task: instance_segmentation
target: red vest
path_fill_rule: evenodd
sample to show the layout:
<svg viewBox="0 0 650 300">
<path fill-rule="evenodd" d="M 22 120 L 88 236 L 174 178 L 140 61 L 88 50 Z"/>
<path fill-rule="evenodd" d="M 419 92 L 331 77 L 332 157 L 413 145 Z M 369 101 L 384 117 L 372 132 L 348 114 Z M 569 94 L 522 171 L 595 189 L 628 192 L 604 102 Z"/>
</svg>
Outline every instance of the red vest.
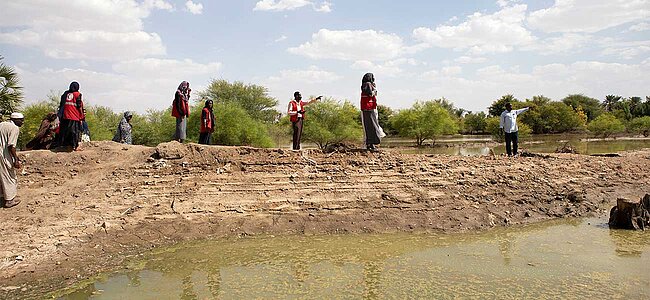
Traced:
<svg viewBox="0 0 650 300">
<path fill-rule="evenodd" d="M 200 132 L 201 133 L 210 133 L 214 127 L 214 120 L 212 120 L 211 115 L 211 114 L 208 108 L 204 108 L 203 110 L 201 123 Z M 203 115 L 205 115 L 205 118 L 203 118 Z"/>
<path fill-rule="evenodd" d="M 304 120 L 304 114 L 298 113 L 298 111 L 304 111 L 304 105 L 303 107 L 304 102 L 300 101 L 292 100 L 289 105 L 288 113 L 290 117 L 290 121 L 293 122 L 297 122 L 299 117 L 303 118 Z M 291 113 L 295 112 L 295 114 Z"/>
<path fill-rule="evenodd" d="M 81 97 L 81 93 L 77 91 L 78 92 L 68 93 L 64 105 L 64 111 L 63 118 L 68 120 L 77 121 L 82 121 L 85 117 L 83 114 L 83 103 L 82 101 L 80 107 L 77 107 L 77 100 Z"/>
<path fill-rule="evenodd" d="M 174 100 L 172 106 L 172 116 L 176 118 L 181 118 L 185 116 L 189 116 L 190 111 L 189 110 L 189 106 L 188 101 L 184 101 L 182 95 L 177 95 Z M 177 106 L 177 101 L 180 101 L 180 104 L 181 108 L 185 113 L 178 111 Z"/>
<path fill-rule="evenodd" d="M 377 101 L 376 96 L 372 96 L 364 95 L 362 92 L 361 99 L 361 110 L 373 110 L 377 108 Z"/>
</svg>

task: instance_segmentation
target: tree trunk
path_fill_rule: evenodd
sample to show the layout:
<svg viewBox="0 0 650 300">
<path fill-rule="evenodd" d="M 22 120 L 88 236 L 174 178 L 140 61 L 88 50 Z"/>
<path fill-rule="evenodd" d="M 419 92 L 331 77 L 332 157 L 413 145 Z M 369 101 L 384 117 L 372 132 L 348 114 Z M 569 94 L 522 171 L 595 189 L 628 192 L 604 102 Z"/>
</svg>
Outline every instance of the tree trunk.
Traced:
<svg viewBox="0 0 650 300">
<path fill-rule="evenodd" d="M 609 226 L 613 228 L 640 230 L 645 230 L 645 228 L 650 228 L 650 194 L 647 194 L 638 202 L 622 198 L 617 199 L 617 206 L 613 207 L 610 212 Z"/>
</svg>

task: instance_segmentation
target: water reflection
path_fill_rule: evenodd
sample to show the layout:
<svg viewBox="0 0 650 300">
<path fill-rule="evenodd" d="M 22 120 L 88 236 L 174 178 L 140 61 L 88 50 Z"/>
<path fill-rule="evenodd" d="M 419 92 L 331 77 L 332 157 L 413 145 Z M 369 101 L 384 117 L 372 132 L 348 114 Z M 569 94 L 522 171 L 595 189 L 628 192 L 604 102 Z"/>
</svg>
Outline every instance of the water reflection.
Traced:
<svg viewBox="0 0 650 300">
<path fill-rule="evenodd" d="M 415 294 L 419 298 L 477 297 L 486 298 L 650 298 L 650 273 L 646 270 L 650 262 L 650 235 L 646 232 L 614 231 L 601 226 L 606 220 L 589 220 L 593 225 L 577 220 L 563 220 L 524 227 L 498 229 L 484 233 L 454 234 L 424 234 L 270 237 L 212 241 L 179 246 L 148 258 L 143 269 L 116 276 L 97 282 L 62 299 L 200 299 L 231 298 L 240 299 L 263 298 L 412 298 Z"/>
</svg>

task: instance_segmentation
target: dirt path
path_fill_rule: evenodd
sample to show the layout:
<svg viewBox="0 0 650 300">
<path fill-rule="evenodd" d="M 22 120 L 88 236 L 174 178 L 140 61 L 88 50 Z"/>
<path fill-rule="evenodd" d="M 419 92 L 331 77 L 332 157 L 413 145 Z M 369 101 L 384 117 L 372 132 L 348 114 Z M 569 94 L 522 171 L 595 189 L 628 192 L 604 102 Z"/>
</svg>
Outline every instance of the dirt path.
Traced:
<svg viewBox="0 0 650 300">
<path fill-rule="evenodd" d="M 577 155 L 553 155 L 549 158 L 460 157 L 427 155 L 404 155 L 389 151 L 376 154 L 359 152 L 326 154 L 316 151 L 293 152 L 285 150 L 236 147 L 210 147 L 169 143 L 153 148 L 120 145 L 110 142 L 94 142 L 81 153 L 23 152 L 28 167 L 20 178 L 19 194 L 23 202 L 16 208 L 0 210 L 2 245 L 0 249 L 1 298 L 25 298 L 42 296 L 44 292 L 80 281 L 99 272 L 119 267 L 125 259 L 153 248 L 188 240 L 260 234 L 314 234 L 413 231 L 462 231 L 533 222 L 562 217 L 606 214 L 619 196 L 637 198 L 650 191 L 650 150 L 630 152 L 619 158 L 592 157 Z"/>
</svg>

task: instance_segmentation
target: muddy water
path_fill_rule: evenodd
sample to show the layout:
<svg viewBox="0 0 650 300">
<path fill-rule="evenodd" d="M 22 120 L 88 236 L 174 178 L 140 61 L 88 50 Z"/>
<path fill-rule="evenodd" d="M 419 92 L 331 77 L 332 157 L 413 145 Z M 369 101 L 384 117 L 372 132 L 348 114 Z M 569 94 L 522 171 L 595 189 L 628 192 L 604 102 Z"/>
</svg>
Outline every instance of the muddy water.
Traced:
<svg viewBox="0 0 650 300">
<path fill-rule="evenodd" d="M 564 220 L 516 228 L 496 229 L 486 233 L 460 234 L 416 234 L 272 237 L 260 237 L 212 241 L 181 245 L 146 258 L 123 273 L 107 277 L 60 299 L 188 299 L 319 298 L 388 298 L 392 299 L 419 298 L 513 298 L 650 299 L 650 232 L 638 232 L 609 230 L 602 219 L 586 220 Z"/>
<path fill-rule="evenodd" d="M 644 138 L 620 138 L 615 140 L 611 139 L 604 140 L 600 139 L 590 139 L 585 136 L 538 135 L 532 136 L 520 139 L 520 150 L 524 150 L 537 153 L 552 153 L 567 143 L 577 149 L 579 153 L 589 155 L 593 154 L 612 153 L 650 148 L 650 139 Z M 384 144 L 388 147 L 399 147 L 401 152 L 407 153 L 430 154 L 442 154 L 451 155 L 474 156 L 489 155 L 491 149 L 497 154 L 505 153 L 505 146 L 503 143 L 495 144 L 489 136 L 462 136 L 464 137 L 444 139 L 437 141 L 436 147 L 424 147 L 418 148 L 408 147 L 413 145 L 412 141 L 400 139 L 388 139 Z"/>
</svg>

